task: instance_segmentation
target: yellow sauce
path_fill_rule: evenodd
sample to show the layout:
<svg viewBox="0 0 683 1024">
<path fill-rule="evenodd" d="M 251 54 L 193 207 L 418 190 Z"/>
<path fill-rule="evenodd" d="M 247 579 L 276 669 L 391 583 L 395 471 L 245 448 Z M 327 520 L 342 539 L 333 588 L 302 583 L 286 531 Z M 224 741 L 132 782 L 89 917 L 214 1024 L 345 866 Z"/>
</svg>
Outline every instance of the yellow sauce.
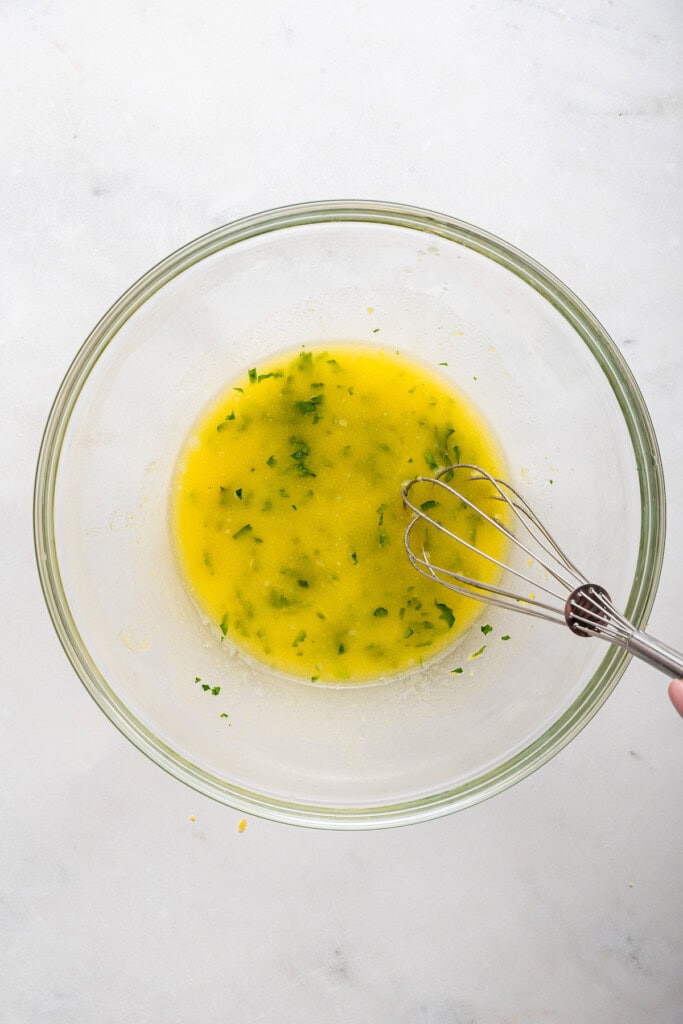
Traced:
<svg viewBox="0 0 683 1024">
<path fill-rule="evenodd" d="M 504 475 L 503 457 L 478 413 L 442 379 L 394 353 L 369 346 L 340 346 L 300 351 L 251 370 L 227 388 L 198 421 L 181 453 L 172 492 L 171 525 L 182 574 L 196 603 L 215 625 L 221 638 L 282 672 L 320 682 L 362 682 L 404 671 L 437 654 L 472 625 L 482 606 L 421 577 L 409 563 L 402 538 L 409 517 L 401 502 L 401 485 L 410 478 L 460 461 L 484 465 L 495 475 Z M 477 545 L 499 559 L 504 553 L 504 541 L 493 527 L 478 526 Z M 458 553 L 458 569 L 482 577 L 482 563 L 465 551 Z M 471 513 L 462 509 L 460 527 L 472 537 Z"/>
</svg>

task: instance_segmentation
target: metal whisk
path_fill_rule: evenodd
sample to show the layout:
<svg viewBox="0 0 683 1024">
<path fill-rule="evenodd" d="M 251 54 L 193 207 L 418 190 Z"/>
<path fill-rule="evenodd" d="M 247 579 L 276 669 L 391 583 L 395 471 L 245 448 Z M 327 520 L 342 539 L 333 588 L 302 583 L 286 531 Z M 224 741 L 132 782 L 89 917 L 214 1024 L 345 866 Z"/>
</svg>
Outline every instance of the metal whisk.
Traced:
<svg viewBox="0 0 683 1024">
<path fill-rule="evenodd" d="M 652 666 L 673 677 L 683 677 L 683 655 L 634 627 L 614 606 L 605 588 L 591 582 L 567 557 L 520 494 L 509 484 L 493 477 L 481 467 L 470 464 L 458 464 L 444 469 L 432 477 L 418 476 L 402 488 L 403 501 L 413 515 L 405 531 L 404 542 L 411 563 L 423 575 L 464 596 L 567 626 L 579 637 L 598 637 L 623 648 Z M 533 588 L 533 593 L 522 594 L 468 576 L 446 566 L 434 565 L 423 533 L 425 526 L 454 541 L 499 569 L 507 582 L 512 578 Z M 503 533 L 515 548 L 527 556 L 527 568 L 504 564 L 455 531 L 453 512 L 466 509 Z M 411 494 L 416 487 L 427 488 L 428 499 L 416 505 Z M 526 570 L 534 566 L 538 574 L 534 577 Z"/>
</svg>

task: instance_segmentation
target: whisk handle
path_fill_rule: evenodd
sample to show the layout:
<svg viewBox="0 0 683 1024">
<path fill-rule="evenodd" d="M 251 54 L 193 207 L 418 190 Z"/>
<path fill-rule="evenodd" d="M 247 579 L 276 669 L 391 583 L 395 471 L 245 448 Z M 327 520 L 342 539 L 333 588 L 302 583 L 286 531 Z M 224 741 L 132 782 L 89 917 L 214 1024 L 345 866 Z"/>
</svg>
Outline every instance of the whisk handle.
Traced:
<svg viewBox="0 0 683 1024">
<path fill-rule="evenodd" d="M 683 654 L 679 652 L 639 630 L 635 630 L 628 640 L 625 645 L 626 649 L 641 660 L 658 669 L 672 678 L 683 678 Z"/>
</svg>

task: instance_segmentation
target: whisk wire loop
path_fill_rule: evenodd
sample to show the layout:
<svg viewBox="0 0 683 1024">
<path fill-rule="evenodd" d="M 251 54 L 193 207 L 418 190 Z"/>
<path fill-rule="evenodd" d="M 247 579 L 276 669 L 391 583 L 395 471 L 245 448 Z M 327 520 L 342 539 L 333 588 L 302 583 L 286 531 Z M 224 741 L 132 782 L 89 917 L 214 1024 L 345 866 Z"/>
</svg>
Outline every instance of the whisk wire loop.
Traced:
<svg viewBox="0 0 683 1024">
<path fill-rule="evenodd" d="M 412 514 L 404 533 L 404 545 L 410 561 L 418 572 L 457 593 L 489 604 L 567 626 L 579 636 L 600 638 L 625 649 L 667 674 L 683 676 L 683 655 L 637 629 L 615 607 L 607 591 L 587 578 L 566 555 L 520 493 L 508 483 L 495 477 L 479 466 L 466 462 L 444 468 L 432 477 L 418 476 L 404 485 L 402 489 L 403 502 Z M 412 489 L 421 486 L 441 490 L 456 510 L 467 509 L 504 536 L 515 550 L 528 556 L 527 568 L 542 569 L 545 577 L 534 576 L 513 564 L 507 564 L 477 545 L 459 534 L 430 511 L 436 506 L 443 515 L 444 503 L 431 499 L 418 505 L 411 497 Z M 466 549 L 500 571 L 499 582 L 493 583 L 434 563 L 427 546 L 427 528 L 434 530 Z M 532 593 L 519 594 L 500 582 L 511 578 L 533 587 Z M 503 502 L 502 514 L 490 514 L 482 505 L 492 501 Z M 482 484 L 482 504 L 471 498 L 472 486 Z M 469 494 L 453 484 L 457 473 L 468 486 Z M 549 585 L 549 576 L 562 589 L 560 594 Z M 538 598 L 535 591 L 541 591 L 543 599 Z"/>
</svg>

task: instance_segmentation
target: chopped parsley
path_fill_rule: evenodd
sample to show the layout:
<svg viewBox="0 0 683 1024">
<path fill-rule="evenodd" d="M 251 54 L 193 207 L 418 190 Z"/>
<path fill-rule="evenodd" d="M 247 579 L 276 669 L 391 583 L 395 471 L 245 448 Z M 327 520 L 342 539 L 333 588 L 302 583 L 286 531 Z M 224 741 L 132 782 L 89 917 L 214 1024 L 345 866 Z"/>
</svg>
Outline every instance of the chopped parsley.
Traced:
<svg viewBox="0 0 683 1024">
<path fill-rule="evenodd" d="M 310 454 L 310 450 L 304 441 L 295 441 L 297 448 L 289 454 L 291 458 L 297 460 L 303 460 Z"/>
<path fill-rule="evenodd" d="M 481 626 L 481 631 L 485 636 L 493 630 L 493 628 L 490 624 L 486 624 Z"/>
<path fill-rule="evenodd" d="M 380 618 L 388 616 L 388 610 L 384 607 L 380 606 L 374 609 L 373 616 Z"/>
<path fill-rule="evenodd" d="M 389 539 L 388 535 L 384 526 L 384 513 L 387 506 L 385 504 L 381 504 L 377 509 L 378 519 L 378 542 L 381 547 L 387 544 Z"/>
<path fill-rule="evenodd" d="M 424 458 L 426 463 L 430 470 L 435 471 L 439 468 L 436 460 L 433 454 L 430 450 L 425 450 L 424 454 Z"/>
<path fill-rule="evenodd" d="M 220 624 L 220 629 L 224 637 L 227 633 L 228 629 L 228 615 L 229 614 L 225 613 L 222 618 Z"/>
<path fill-rule="evenodd" d="M 233 539 L 236 540 L 239 538 L 252 531 L 252 526 L 248 523 L 241 527 L 238 531 L 233 534 Z"/>
<path fill-rule="evenodd" d="M 511 639 L 510 635 L 506 634 L 506 635 L 501 636 L 501 640 L 506 641 Z"/>
<path fill-rule="evenodd" d="M 309 400 L 296 400 L 294 403 L 295 408 L 301 415 L 313 415 L 313 421 L 316 422 L 320 419 L 320 409 L 324 402 L 324 395 L 320 394 L 316 394 L 311 396 Z"/>
<path fill-rule="evenodd" d="M 451 670 L 452 675 L 453 674 L 459 674 L 463 673 L 463 669 L 462 667 L 458 667 Z"/>
<path fill-rule="evenodd" d="M 475 658 L 479 657 L 483 653 L 486 648 L 487 644 L 484 644 L 475 652 L 471 655 L 471 658 Z"/>
<path fill-rule="evenodd" d="M 292 644 L 293 647 L 296 647 L 305 640 L 307 635 L 305 630 L 301 630 L 297 635 L 294 640 Z"/>
<path fill-rule="evenodd" d="M 439 609 L 440 617 L 445 621 L 449 629 L 452 628 L 455 622 L 455 616 L 451 608 L 444 603 L 435 601 L 435 605 Z"/>
</svg>

